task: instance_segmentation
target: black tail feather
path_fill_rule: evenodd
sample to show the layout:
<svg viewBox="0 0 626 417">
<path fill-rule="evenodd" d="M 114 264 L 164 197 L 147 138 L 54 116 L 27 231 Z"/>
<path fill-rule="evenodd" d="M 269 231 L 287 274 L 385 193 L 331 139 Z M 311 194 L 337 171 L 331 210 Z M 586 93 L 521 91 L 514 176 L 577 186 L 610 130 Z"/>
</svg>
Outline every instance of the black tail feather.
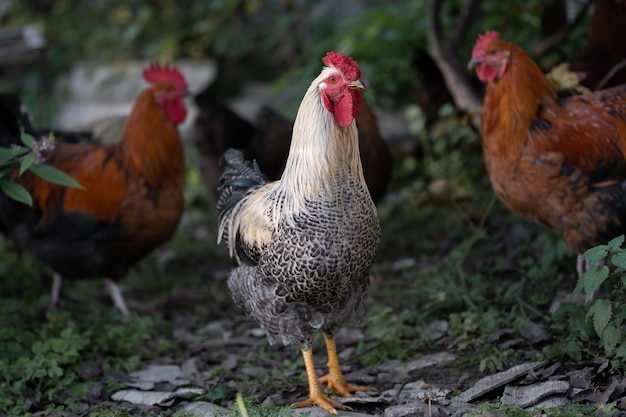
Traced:
<svg viewBox="0 0 626 417">
<path fill-rule="evenodd" d="M 217 208 L 220 224 L 227 218 L 235 207 L 249 192 L 262 186 L 268 182 L 267 178 L 261 171 L 256 161 L 246 161 L 242 152 L 236 149 L 231 148 L 226 151 L 221 158 L 220 163 L 224 168 L 223 172 L 220 178 L 218 190 L 219 196 L 217 204 Z M 227 234 L 227 230 L 224 230 L 223 238 Z"/>
</svg>

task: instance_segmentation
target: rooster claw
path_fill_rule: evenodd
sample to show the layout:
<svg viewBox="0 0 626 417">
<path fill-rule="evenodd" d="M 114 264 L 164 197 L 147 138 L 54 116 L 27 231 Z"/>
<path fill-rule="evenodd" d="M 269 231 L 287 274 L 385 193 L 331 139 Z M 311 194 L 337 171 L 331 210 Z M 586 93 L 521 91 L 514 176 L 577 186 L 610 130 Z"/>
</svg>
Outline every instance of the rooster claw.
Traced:
<svg viewBox="0 0 626 417">
<path fill-rule="evenodd" d="M 316 405 L 325 410 L 331 414 L 337 414 L 337 409 L 342 410 L 348 410 L 348 407 L 330 398 L 323 394 L 318 395 L 311 395 L 309 399 L 302 401 L 294 403 L 295 408 L 299 408 L 306 407 Z"/>
</svg>

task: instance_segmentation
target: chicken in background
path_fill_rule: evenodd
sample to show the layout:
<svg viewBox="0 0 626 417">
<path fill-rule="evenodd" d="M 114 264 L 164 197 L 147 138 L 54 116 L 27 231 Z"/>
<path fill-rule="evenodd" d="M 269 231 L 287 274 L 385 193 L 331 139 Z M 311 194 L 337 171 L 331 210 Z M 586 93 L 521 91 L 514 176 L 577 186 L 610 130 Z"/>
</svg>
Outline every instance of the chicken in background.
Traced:
<svg viewBox="0 0 626 417">
<path fill-rule="evenodd" d="M 256 163 L 247 162 L 240 151 L 231 148 L 224 155 L 225 170 L 220 180 L 220 195 L 217 206 L 219 217 L 219 240 L 226 243 L 240 265 L 230 273 L 228 284 L 235 302 L 265 330 L 270 341 L 299 345 L 305 362 L 309 389 L 309 399 L 295 404 L 301 406 L 316 404 L 331 413 L 347 408 L 324 394 L 319 382 L 327 383 L 329 389 L 345 396 L 351 396 L 351 392 L 371 389 L 347 383 L 340 369 L 334 338 L 341 327 L 358 319 L 362 314 L 370 280 L 369 275 L 379 244 L 380 226 L 375 206 L 367 189 L 361 163 L 355 119 L 362 104 L 360 70 L 355 60 L 331 51 L 323 58 L 324 68 L 308 89 L 297 113 L 288 157 L 281 179 L 268 183 Z M 314 333 L 322 331 L 327 347 L 329 373 L 318 381 L 313 361 L 312 346 Z"/>
<path fill-rule="evenodd" d="M 590 24 L 589 33 L 590 40 L 589 45 L 583 53 L 567 62 L 568 70 L 581 75 L 580 84 L 592 90 L 597 90 L 615 86 L 626 83 L 626 0 L 597 0 Z"/>
<path fill-rule="evenodd" d="M 252 125 L 213 96 L 208 90 L 196 97 L 199 113 L 194 125 L 194 140 L 199 152 L 199 168 L 206 186 L 210 193 L 217 197 L 217 184 L 221 170 L 219 166 L 219 159 L 228 148 L 242 149 L 247 158 L 256 160 L 262 172 L 271 180 L 279 179 L 286 162 L 292 136 L 293 122 L 267 106 L 263 107 L 257 117 L 256 126 Z M 384 195 L 392 175 L 393 161 L 388 146 L 380 134 L 376 117 L 372 109 L 364 100 L 362 107 L 356 118 L 362 164 L 366 181 L 373 200 L 377 203 Z"/>
<path fill-rule="evenodd" d="M 482 122 L 482 143 L 485 161 L 491 182 L 497 195 L 514 213 L 541 223 L 553 229 L 562 235 L 571 250 L 580 253 L 591 247 L 606 243 L 612 238 L 626 232 L 626 85 L 584 95 L 572 95 L 560 98 L 540 69 L 521 47 L 499 39 L 495 31 L 480 36 L 474 47 L 469 67 L 476 69 L 477 77 L 486 84 Z M 577 271 L 580 276 L 586 267 L 579 256 Z"/>
<path fill-rule="evenodd" d="M 184 168 L 183 148 L 177 127 L 185 119 L 187 111 L 182 99 L 187 90 L 186 80 L 176 67 L 155 64 L 143 70 L 143 78 L 152 85 L 140 94 L 126 122 L 121 139 L 117 143 L 105 145 L 58 142 L 43 155 L 46 163 L 59 169 L 73 177 L 85 190 L 63 187 L 46 181 L 28 172 L 15 180 L 30 191 L 34 201 L 32 210 L 0 193 L 0 228 L 17 246 L 54 271 L 51 305 L 57 304 L 62 279 L 105 278 L 106 287 L 116 306 L 124 315 L 128 315 L 128 308 L 115 281 L 125 276 L 130 268 L 156 248 L 171 238 L 176 230 L 184 208 L 183 194 Z M 0 137 L 0 147 L 21 142 L 13 127 L 13 133 Z M 4 114 L 0 119 L 6 121 Z"/>
</svg>

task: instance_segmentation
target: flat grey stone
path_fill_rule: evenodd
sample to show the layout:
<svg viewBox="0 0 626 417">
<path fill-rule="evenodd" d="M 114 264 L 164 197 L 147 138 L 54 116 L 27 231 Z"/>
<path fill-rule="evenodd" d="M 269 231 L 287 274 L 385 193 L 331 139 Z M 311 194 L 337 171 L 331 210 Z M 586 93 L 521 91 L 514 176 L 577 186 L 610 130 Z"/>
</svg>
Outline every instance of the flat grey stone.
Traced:
<svg viewBox="0 0 626 417">
<path fill-rule="evenodd" d="M 516 405 L 522 408 L 527 408 L 537 403 L 544 398 L 548 397 L 555 394 L 562 394 L 567 392 L 570 387 L 570 383 L 563 380 L 554 380 L 541 382 L 531 385 L 519 386 L 507 385 L 505 388 L 502 400 L 503 404 Z"/>
<path fill-rule="evenodd" d="M 189 413 L 195 416 L 200 417 L 226 417 L 230 416 L 231 412 L 226 408 L 208 402 L 202 401 L 188 403 L 181 407 L 178 411 Z"/>
<path fill-rule="evenodd" d="M 505 371 L 485 377 L 479 380 L 471 387 L 465 391 L 461 392 L 458 396 L 454 398 L 454 402 L 469 402 L 524 375 L 530 371 L 539 367 L 546 363 L 544 361 L 536 361 L 515 366 Z"/>
</svg>

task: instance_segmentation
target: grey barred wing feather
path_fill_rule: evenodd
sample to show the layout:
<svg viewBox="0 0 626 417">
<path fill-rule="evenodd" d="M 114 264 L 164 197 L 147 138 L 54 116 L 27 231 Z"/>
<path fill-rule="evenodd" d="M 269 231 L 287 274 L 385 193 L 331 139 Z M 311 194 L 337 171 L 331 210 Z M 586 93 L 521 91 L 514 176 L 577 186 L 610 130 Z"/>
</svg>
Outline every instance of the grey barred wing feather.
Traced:
<svg viewBox="0 0 626 417">
<path fill-rule="evenodd" d="M 218 243 L 225 242 L 228 246 L 232 255 L 236 254 L 238 261 L 249 265 L 256 265 L 271 235 L 271 229 L 270 218 L 265 209 L 257 210 L 255 207 L 259 200 L 263 200 L 266 190 L 271 188 L 271 184 L 260 170 L 256 162 L 252 161 L 246 161 L 241 151 L 234 149 L 228 149 L 222 157 L 223 173 L 220 179 L 219 191 L 220 195 L 217 204 L 219 219 Z"/>
</svg>

